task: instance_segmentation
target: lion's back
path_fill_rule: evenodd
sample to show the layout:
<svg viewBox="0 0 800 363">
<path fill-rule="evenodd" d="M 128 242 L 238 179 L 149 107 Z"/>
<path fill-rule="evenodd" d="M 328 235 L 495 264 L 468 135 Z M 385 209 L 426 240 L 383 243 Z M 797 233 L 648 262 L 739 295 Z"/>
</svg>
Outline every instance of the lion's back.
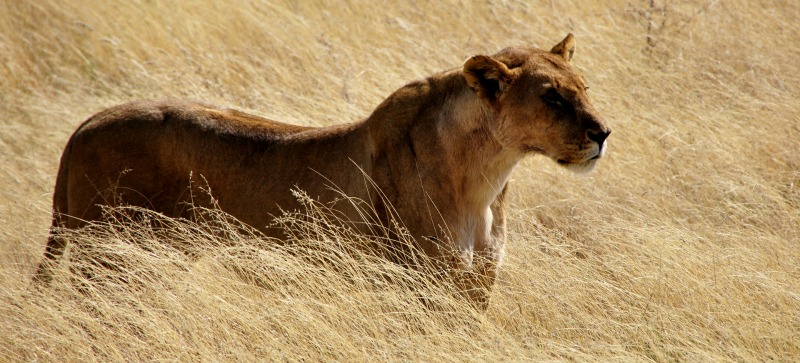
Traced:
<svg viewBox="0 0 800 363">
<path fill-rule="evenodd" d="M 171 126 L 176 126 L 182 129 L 193 128 L 220 135 L 231 135 L 261 139 L 268 138 L 275 138 L 312 129 L 313 128 L 283 123 L 232 109 L 224 109 L 211 105 L 192 101 L 168 99 L 169 100 L 148 100 L 136 101 L 111 107 L 101 111 L 91 117 L 78 128 L 73 136 L 90 133 L 99 130 L 115 132 L 123 132 L 127 130 L 138 130 L 144 128 L 167 128 Z"/>
</svg>

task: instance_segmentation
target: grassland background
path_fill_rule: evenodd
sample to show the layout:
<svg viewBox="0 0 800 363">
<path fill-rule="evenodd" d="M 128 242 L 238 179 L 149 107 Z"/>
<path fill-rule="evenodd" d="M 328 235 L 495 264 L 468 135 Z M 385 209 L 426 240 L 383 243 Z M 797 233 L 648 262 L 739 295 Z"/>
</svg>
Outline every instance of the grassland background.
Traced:
<svg viewBox="0 0 800 363">
<path fill-rule="evenodd" d="M 600 361 L 795 361 L 800 359 L 800 41 L 800 1 L 438 1 L 401 4 L 389 1 L 100 1 L 0 0 L 0 361 L 127 361 L 150 360 L 210 361 L 321 360 L 364 361 L 503 361 L 555 360 Z M 129 246 L 125 240 L 157 240 L 145 230 L 122 226 L 101 230 L 91 239 L 132 261 L 135 276 L 153 276 L 145 284 L 124 284 L 80 293 L 63 277 L 45 292 L 29 289 L 29 278 L 43 250 L 50 219 L 51 195 L 60 152 L 77 124 L 105 107 L 135 99 L 172 97 L 202 100 L 297 124 L 323 126 L 363 119 L 387 95 L 409 81 L 460 65 L 469 55 L 492 53 L 508 45 L 551 46 L 572 31 L 579 41 L 574 63 L 587 79 L 593 101 L 613 127 L 607 157 L 589 177 L 573 176 L 542 157 L 530 157 L 513 173 L 507 255 L 489 310 L 481 315 L 452 300 L 453 309 L 428 311 L 415 302 L 412 290 L 344 281 L 339 273 L 257 246 L 250 235 L 236 235 L 237 249 L 221 248 L 196 262 L 168 250 L 152 253 Z M 262 272 L 272 288 L 260 288 L 230 272 L 231 263 Z M 217 240 L 188 228 L 175 233 L 213 249 Z M 390 267 L 350 265 L 360 277 Z"/>
</svg>

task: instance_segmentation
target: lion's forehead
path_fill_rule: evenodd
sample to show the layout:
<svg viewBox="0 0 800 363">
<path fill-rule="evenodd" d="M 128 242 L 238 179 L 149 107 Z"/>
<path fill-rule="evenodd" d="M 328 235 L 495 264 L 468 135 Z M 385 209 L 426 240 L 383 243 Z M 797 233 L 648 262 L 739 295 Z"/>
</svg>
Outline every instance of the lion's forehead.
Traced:
<svg viewBox="0 0 800 363">
<path fill-rule="evenodd" d="M 527 73 L 534 79 L 538 79 L 542 82 L 558 83 L 564 86 L 573 85 L 579 89 L 585 88 L 585 80 L 572 66 L 561 57 L 541 49 L 528 47 L 507 47 L 493 56 L 507 65 L 511 69 L 518 68 L 518 72 Z"/>
<path fill-rule="evenodd" d="M 519 80 L 526 83 L 525 88 L 530 89 L 535 89 L 544 90 L 550 88 L 555 88 L 567 94 L 577 94 L 583 91 L 587 88 L 585 79 L 580 74 L 570 71 L 555 71 L 552 69 L 538 69 L 531 72 Z"/>
</svg>

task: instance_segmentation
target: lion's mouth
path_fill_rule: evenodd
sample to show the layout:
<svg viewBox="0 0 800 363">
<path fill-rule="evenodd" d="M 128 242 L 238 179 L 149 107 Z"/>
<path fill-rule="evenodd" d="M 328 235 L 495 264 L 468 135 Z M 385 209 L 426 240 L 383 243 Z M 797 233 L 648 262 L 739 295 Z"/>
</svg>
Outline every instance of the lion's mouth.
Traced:
<svg viewBox="0 0 800 363">
<path fill-rule="evenodd" d="M 587 163 L 593 161 L 600 159 L 603 155 L 603 154 L 602 150 L 592 157 L 584 160 L 578 161 L 570 161 L 563 159 L 556 159 L 556 162 L 560 165 L 570 165 Z"/>
</svg>

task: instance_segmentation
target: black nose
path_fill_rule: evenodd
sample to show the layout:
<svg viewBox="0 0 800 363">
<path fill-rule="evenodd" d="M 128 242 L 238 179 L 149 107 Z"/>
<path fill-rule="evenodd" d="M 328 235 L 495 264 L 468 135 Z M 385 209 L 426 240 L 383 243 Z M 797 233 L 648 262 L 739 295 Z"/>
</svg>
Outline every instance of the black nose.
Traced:
<svg viewBox="0 0 800 363">
<path fill-rule="evenodd" d="M 602 145 L 606 138 L 610 135 L 611 131 L 594 131 L 590 130 L 588 131 L 587 132 L 587 137 L 591 140 L 596 142 L 601 145 Z"/>
</svg>

